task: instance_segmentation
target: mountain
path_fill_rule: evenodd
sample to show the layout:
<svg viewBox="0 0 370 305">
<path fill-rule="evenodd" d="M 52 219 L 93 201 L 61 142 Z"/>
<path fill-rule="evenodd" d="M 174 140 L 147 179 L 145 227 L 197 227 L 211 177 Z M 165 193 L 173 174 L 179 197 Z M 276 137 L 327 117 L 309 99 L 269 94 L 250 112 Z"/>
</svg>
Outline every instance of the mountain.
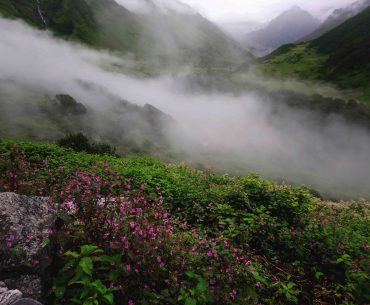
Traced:
<svg viewBox="0 0 370 305">
<path fill-rule="evenodd" d="M 370 6 L 370 0 L 361 0 L 355 2 L 348 6 L 344 8 L 334 10 L 334 11 L 322 24 L 319 28 L 309 35 L 300 40 L 300 42 L 313 40 L 318 38 L 324 34 L 335 28 L 343 23 L 349 19 L 355 16 L 365 9 Z"/>
<path fill-rule="evenodd" d="M 116 2 L 127 8 L 129 10 L 138 13 L 145 14 L 158 13 L 158 12 L 167 14 L 171 13 L 196 14 L 196 12 L 193 8 L 186 4 L 176 0 L 116 0 Z"/>
<path fill-rule="evenodd" d="M 320 22 L 307 12 L 296 6 L 294 6 L 289 10 L 284 12 L 270 22 L 262 29 L 248 33 L 244 38 L 245 45 L 256 51 L 260 51 L 265 54 L 278 47 L 285 44 L 294 42 L 310 33 L 319 26 Z"/>
<path fill-rule="evenodd" d="M 253 21 L 230 21 L 230 19 L 226 20 L 223 20 L 218 22 L 218 23 L 223 30 L 229 35 L 241 43 L 243 43 L 245 37 L 245 33 L 255 31 L 263 27 L 263 25 L 264 24 Z"/>
<path fill-rule="evenodd" d="M 43 29 L 49 29 L 56 35 L 66 39 L 76 40 L 98 48 L 107 49 L 124 53 L 130 52 L 136 55 L 140 59 L 157 63 L 162 67 L 168 64 L 202 66 L 228 66 L 240 63 L 253 57 L 236 42 L 225 34 L 215 25 L 185 5 L 175 1 L 155 0 L 132 1 L 128 9 L 113 0 L 40 0 L 31 2 L 26 0 L 0 0 L 0 14 L 6 17 L 22 19 L 33 26 Z M 118 2 L 129 4 L 130 0 L 121 0 Z M 136 3 L 137 8 L 133 9 L 132 3 Z"/>
<path fill-rule="evenodd" d="M 319 38 L 307 43 L 293 44 L 283 46 L 270 55 L 263 59 L 261 66 L 262 71 L 266 74 L 275 76 L 286 77 L 296 77 L 304 79 L 322 80 L 332 82 L 344 89 L 349 89 L 362 91 L 359 98 L 365 101 L 370 101 L 370 6 L 368 8 Z"/>
</svg>

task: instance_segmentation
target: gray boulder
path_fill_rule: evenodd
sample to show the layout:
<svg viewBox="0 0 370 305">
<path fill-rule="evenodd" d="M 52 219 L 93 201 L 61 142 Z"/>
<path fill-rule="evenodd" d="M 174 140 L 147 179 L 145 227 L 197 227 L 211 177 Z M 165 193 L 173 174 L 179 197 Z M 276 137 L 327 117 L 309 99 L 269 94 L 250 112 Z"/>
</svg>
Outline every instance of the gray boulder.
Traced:
<svg viewBox="0 0 370 305">
<path fill-rule="evenodd" d="M 32 299 L 26 298 L 22 298 L 24 299 L 21 299 L 12 304 L 13 305 L 42 305 L 42 304 Z"/>
<path fill-rule="evenodd" d="M 51 203 L 49 199 L 44 197 L 34 197 L 24 196 L 13 193 L 0 193 L 0 281 L 4 281 L 8 288 L 12 291 L 20 290 L 26 296 L 38 298 L 41 294 L 40 263 L 45 261 L 44 252 L 45 239 L 48 235 L 48 231 L 54 221 L 54 216 L 50 205 Z M 13 296 L 8 294 L 7 298 L 19 296 L 17 293 Z"/>
<path fill-rule="evenodd" d="M 32 197 L 24 196 L 13 193 L 0 193 L 0 249 L 16 249 L 21 252 L 22 260 L 18 265 L 29 263 L 33 264 L 42 247 L 43 238 L 47 236 L 47 230 L 52 225 L 53 219 L 53 214 L 50 208 L 51 203 L 49 199 L 44 197 Z"/>
<path fill-rule="evenodd" d="M 18 290 L 9 290 L 5 292 L 4 291 L 1 295 L 0 293 L 0 305 L 11 305 L 13 304 L 22 298 L 22 293 Z"/>
</svg>

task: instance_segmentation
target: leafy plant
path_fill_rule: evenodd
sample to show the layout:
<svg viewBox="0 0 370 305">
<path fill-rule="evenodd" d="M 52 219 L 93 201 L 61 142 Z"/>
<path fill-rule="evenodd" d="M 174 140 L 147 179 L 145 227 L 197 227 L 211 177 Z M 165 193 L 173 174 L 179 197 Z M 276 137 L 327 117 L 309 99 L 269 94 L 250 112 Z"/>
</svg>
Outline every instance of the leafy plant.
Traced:
<svg viewBox="0 0 370 305">
<path fill-rule="evenodd" d="M 212 303 L 212 296 L 209 290 L 208 284 L 206 280 L 205 280 L 200 276 L 190 271 L 184 272 L 188 278 L 184 284 L 189 288 L 180 288 L 180 295 L 177 300 L 182 301 L 184 305 L 204 305 Z"/>
<path fill-rule="evenodd" d="M 103 264 L 100 268 L 104 268 L 104 264 L 108 266 L 111 262 L 112 258 L 106 256 L 102 256 L 103 251 L 96 246 L 90 245 L 85 245 L 80 247 L 80 252 L 69 251 L 65 253 L 66 263 L 55 278 L 54 282 L 53 291 L 58 302 L 66 304 L 71 303 L 75 304 L 90 305 L 108 304 L 110 305 L 114 304 L 114 300 L 113 291 L 115 290 L 108 287 L 99 279 L 95 277 L 97 272 L 96 263 Z"/>
</svg>

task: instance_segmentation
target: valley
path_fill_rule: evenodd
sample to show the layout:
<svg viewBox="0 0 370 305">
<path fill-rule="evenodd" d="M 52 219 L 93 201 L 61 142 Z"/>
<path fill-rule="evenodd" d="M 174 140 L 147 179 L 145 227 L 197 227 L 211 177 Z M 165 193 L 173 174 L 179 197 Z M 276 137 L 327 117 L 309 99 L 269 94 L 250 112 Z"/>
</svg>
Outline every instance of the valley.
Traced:
<svg viewBox="0 0 370 305">
<path fill-rule="evenodd" d="M 205 0 L 196 5 L 190 0 L 0 0 L 0 305 L 44 304 L 49 305 L 172 305 L 310 305 L 323 304 L 361 305 L 369 303 L 370 267 L 370 56 L 370 2 L 366 0 L 349 3 L 345 0 L 325 6 L 315 0 L 300 7 L 277 1 L 277 7 L 264 0 L 250 10 L 243 1 L 209 3 Z M 232 10 L 228 20 L 214 17 L 226 8 Z M 253 12 L 261 18 L 253 21 Z"/>
</svg>

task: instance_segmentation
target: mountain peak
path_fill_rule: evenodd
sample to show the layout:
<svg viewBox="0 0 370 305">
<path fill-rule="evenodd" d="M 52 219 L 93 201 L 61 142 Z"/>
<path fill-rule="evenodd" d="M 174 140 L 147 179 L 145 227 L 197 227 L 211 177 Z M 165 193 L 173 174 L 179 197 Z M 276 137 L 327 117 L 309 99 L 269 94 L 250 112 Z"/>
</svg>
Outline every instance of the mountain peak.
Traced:
<svg viewBox="0 0 370 305">
<path fill-rule="evenodd" d="M 302 8 L 297 5 L 293 5 L 288 11 L 304 11 Z"/>
<path fill-rule="evenodd" d="M 261 54 L 270 52 L 281 45 L 294 42 L 312 32 L 320 25 L 320 21 L 315 18 L 308 12 L 297 6 L 292 6 L 289 10 L 285 11 L 269 22 L 265 28 L 249 33 L 245 37 L 246 45 L 251 48 L 261 50 Z"/>
<path fill-rule="evenodd" d="M 317 29 L 309 35 L 303 38 L 301 41 L 310 41 L 318 38 L 328 32 L 332 30 L 363 11 L 370 6 L 370 0 L 359 0 L 345 7 L 339 8 L 334 10 L 327 18 L 318 29 Z"/>
</svg>

